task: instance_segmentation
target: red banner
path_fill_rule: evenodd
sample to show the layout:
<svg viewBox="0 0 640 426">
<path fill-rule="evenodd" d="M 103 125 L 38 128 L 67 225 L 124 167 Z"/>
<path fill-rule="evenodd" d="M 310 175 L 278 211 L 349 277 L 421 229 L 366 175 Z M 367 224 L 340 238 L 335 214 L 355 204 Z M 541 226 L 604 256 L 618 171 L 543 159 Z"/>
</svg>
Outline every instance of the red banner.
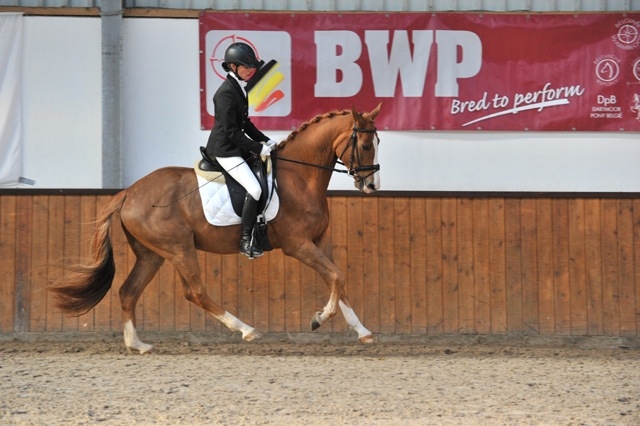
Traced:
<svg viewBox="0 0 640 426">
<path fill-rule="evenodd" d="M 397 130 L 640 131 L 640 14 L 507 14 L 449 13 L 212 13 L 200 15 L 201 87 L 201 123 L 204 130 L 213 126 L 213 95 L 225 76 L 221 66 L 224 50 L 234 40 L 252 44 L 261 60 L 278 62 L 256 85 L 249 98 L 251 119 L 261 128 L 275 130 L 293 129 L 319 113 L 355 106 L 359 111 L 369 111 L 382 101 L 384 109 L 376 121 L 380 129 Z"/>
</svg>

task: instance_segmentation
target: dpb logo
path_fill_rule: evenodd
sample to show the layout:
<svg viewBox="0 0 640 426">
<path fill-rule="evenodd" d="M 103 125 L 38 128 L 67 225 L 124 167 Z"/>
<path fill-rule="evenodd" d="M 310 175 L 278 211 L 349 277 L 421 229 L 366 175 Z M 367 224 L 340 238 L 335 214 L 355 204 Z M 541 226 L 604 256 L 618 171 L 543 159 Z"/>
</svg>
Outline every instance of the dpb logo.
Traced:
<svg viewBox="0 0 640 426">
<path fill-rule="evenodd" d="M 262 78 L 250 87 L 249 100 L 250 115 L 269 117 L 279 117 L 288 116 L 291 111 L 291 38 L 287 32 L 279 31 L 223 31 L 213 30 L 208 32 L 205 37 L 205 54 L 207 58 L 206 81 L 207 112 L 213 116 L 214 112 L 212 99 L 215 93 L 226 77 L 226 73 L 221 66 L 224 61 L 224 54 L 228 46 L 236 42 L 244 42 L 251 46 L 259 59 L 265 62 L 265 67 L 256 75 Z"/>
</svg>

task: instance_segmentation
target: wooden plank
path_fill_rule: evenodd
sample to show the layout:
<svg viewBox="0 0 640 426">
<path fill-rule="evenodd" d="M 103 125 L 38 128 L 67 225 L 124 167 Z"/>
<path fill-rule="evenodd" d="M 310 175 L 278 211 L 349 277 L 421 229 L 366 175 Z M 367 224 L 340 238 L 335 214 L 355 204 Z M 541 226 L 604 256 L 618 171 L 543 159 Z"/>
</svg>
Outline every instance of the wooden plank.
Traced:
<svg viewBox="0 0 640 426">
<path fill-rule="evenodd" d="M 380 224 L 378 198 L 370 197 L 362 198 L 362 203 L 363 239 L 364 243 L 362 249 L 363 259 L 367 260 L 367 265 L 363 270 L 363 281 L 364 285 L 363 292 L 363 313 L 361 317 L 363 324 L 370 330 L 375 333 L 380 332 L 380 326 L 381 322 L 379 306 L 380 292 L 380 281 L 378 272 L 380 239 L 379 238 L 378 228 Z"/>
<path fill-rule="evenodd" d="M 269 253 L 264 256 L 269 268 L 269 332 L 282 332 L 286 331 L 286 306 L 285 302 L 286 294 L 286 287 L 284 277 L 284 261 L 282 257 L 274 253 Z"/>
<path fill-rule="evenodd" d="M 14 330 L 15 288 L 16 264 L 16 258 L 15 247 L 17 235 L 16 223 L 17 213 L 17 197 L 12 195 L 0 195 L 0 259 L 3 259 L 0 263 L 0 333 L 12 333 Z"/>
<path fill-rule="evenodd" d="M 506 289 L 505 226 L 504 199 L 498 198 L 493 198 L 489 200 L 489 218 L 490 242 L 489 249 L 491 270 L 490 271 L 490 285 L 492 298 L 491 309 L 491 332 L 494 334 L 503 334 L 507 332 Z"/>
<path fill-rule="evenodd" d="M 554 287 L 555 293 L 554 297 L 555 311 L 555 335 L 571 335 L 571 293 L 569 271 L 569 228 L 568 207 L 566 199 L 554 199 L 552 203 L 553 209 L 553 263 Z"/>
<path fill-rule="evenodd" d="M 254 313 L 253 326 L 259 330 L 265 332 L 270 332 L 269 294 L 270 280 L 268 260 L 264 257 L 259 258 L 252 260 L 243 255 L 237 255 L 242 258 L 239 262 L 239 267 L 244 268 L 249 268 L 253 269 L 254 294 Z"/>
<path fill-rule="evenodd" d="M 536 203 L 536 199 L 523 198 L 520 202 L 521 244 L 521 255 L 522 269 L 521 273 L 522 285 L 522 324 L 523 332 L 527 334 L 537 334 L 540 332 L 539 327 L 539 309 L 538 286 L 538 257 L 536 226 L 537 218 Z"/>
<path fill-rule="evenodd" d="M 458 274 L 459 296 L 459 332 L 467 334 L 475 333 L 475 325 L 476 321 L 475 304 L 474 262 L 473 219 L 474 212 L 473 207 L 473 200 L 465 198 L 459 198 L 457 201 L 457 252 Z"/>
<path fill-rule="evenodd" d="M 571 334 L 579 336 L 588 334 L 587 317 L 587 294 L 586 257 L 585 234 L 585 208 L 583 199 L 568 199 L 569 219 L 569 264 L 571 312 Z"/>
<path fill-rule="evenodd" d="M 410 239 L 410 232 L 411 222 L 409 198 L 405 197 L 396 197 L 394 200 L 394 222 L 393 257 L 395 266 L 394 271 L 394 281 L 389 283 L 394 289 L 395 301 L 395 320 L 394 328 L 396 333 L 406 333 L 411 332 L 412 317 L 411 314 L 411 260 L 410 254 L 412 249 L 412 245 Z"/>
<path fill-rule="evenodd" d="M 300 262 L 293 258 L 285 255 L 279 250 L 273 252 L 283 258 L 284 266 L 283 277 L 281 278 L 284 282 L 285 286 L 285 330 L 290 333 L 303 332 L 302 321 L 302 289 L 301 266 Z M 304 331 L 307 331 L 305 327 Z"/>
<path fill-rule="evenodd" d="M 411 304 L 411 332 L 416 333 L 425 333 L 427 328 L 427 298 L 426 287 L 427 275 L 425 259 L 427 255 L 426 246 L 426 206 L 424 198 L 412 197 L 410 200 L 410 238 L 411 246 L 409 251 L 411 272 L 410 292 Z"/>
<path fill-rule="evenodd" d="M 442 218 L 441 222 L 442 230 L 442 249 L 443 305 L 444 318 L 443 329 L 444 333 L 456 333 L 460 331 L 459 312 L 459 295 L 458 272 L 457 231 L 456 200 L 452 198 L 444 198 L 442 201 Z"/>
<path fill-rule="evenodd" d="M 21 333 L 28 332 L 30 313 L 31 281 L 30 277 L 31 263 L 31 246 L 33 237 L 32 218 L 33 213 L 32 196 L 22 196 L 17 199 L 17 218 L 16 222 L 17 236 L 15 244 L 16 252 L 15 287 L 14 330 L 16 332 Z"/>
<path fill-rule="evenodd" d="M 603 287 L 603 321 L 604 334 L 610 336 L 617 335 L 620 330 L 620 285 L 618 273 L 618 253 L 617 220 L 618 216 L 617 211 L 617 201 L 612 199 L 604 199 L 601 201 L 602 217 L 602 237 Z"/>
<path fill-rule="evenodd" d="M 593 335 L 602 335 L 604 331 L 603 283 L 602 262 L 602 235 L 601 212 L 601 199 L 588 199 L 584 201 L 585 207 L 585 254 L 587 289 L 587 316 L 588 334 Z"/>
<path fill-rule="evenodd" d="M 64 272 L 64 196 L 50 196 L 48 202 L 48 208 L 49 212 L 48 219 L 48 238 L 47 257 L 49 261 L 49 265 L 47 275 L 52 282 L 61 278 Z M 47 324 L 46 327 L 47 331 L 57 332 L 62 331 L 62 326 L 63 316 L 68 315 L 62 313 L 55 304 L 55 298 L 49 293 L 48 300 L 46 320 Z"/>
<path fill-rule="evenodd" d="M 505 225 L 505 275 L 506 285 L 507 331 L 511 333 L 521 333 L 524 331 L 523 326 L 523 318 L 522 314 L 523 310 L 522 301 L 523 297 L 522 280 L 522 251 L 521 228 L 521 210 L 520 199 L 516 198 L 507 198 L 504 205 Z"/>
<path fill-rule="evenodd" d="M 639 314 L 636 310 L 636 303 L 635 298 L 636 292 L 635 287 L 633 241 L 633 200 L 627 199 L 620 199 L 618 202 L 618 216 L 617 225 L 618 247 L 618 273 L 620 285 L 620 295 L 619 299 L 620 307 L 620 326 L 619 335 L 624 336 L 633 336 L 637 335 L 636 322 L 636 318 Z"/>
<path fill-rule="evenodd" d="M 490 272 L 491 268 L 490 259 L 490 230 L 489 207 L 488 198 L 473 199 L 473 212 L 474 216 L 473 239 L 474 263 L 473 268 L 474 278 L 475 321 L 474 328 L 476 333 L 483 334 L 489 334 L 491 331 L 491 309 L 492 299 L 490 281 Z"/>
<path fill-rule="evenodd" d="M 537 200 L 537 209 L 536 213 L 537 221 L 538 254 L 538 267 L 539 289 L 538 293 L 539 299 L 540 325 L 540 334 L 545 335 L 553 335 L 555 332 L 555 309 L 554 300 L 553 253 L 554 248 L 553 244 L 552 203 L 551 199 L 545 198 Z"/>
<path fill-rule="evenodd" d="M 31 247 L 31 256 L 32 260 L 31 273 L 31 277 L 33 288 L 31 295 L 31 304 L 29 324 L 29 331 L 34 332 L 42 332 L 46 331 L 47 310 L 47 293 L 46 286 L 49 282 L 47 277 L 48 263 L 47 253 L 48 239 L 48 196 L 44 195 L 36 195 L 32 197 L 33 203 L 33 222 L 31 226 L 36 231 L 34 235 Z"/>
<path fill-rule="evenodd" d="M 426 202 L 427 214 L 426 225 L 426 242 L 427 246 L 426 250 L 427 254 L 425 261 L 427 280 L 426 279 L 427 292 L 427 333 L 432 334 L 438 334 L 443 332 L 444 328 L 444 315 L 442 271 L 442 223 L 441 198 L 429 198 Z"/>
<path fill-rule="evenodd" d="M 396 296 L 394 287 L 395 283 L 395 272 L 394 241 L 395 237 L 394 228 L 395 224 L 393 199 L 389 198 L 383 198 L 379 200 L 379 211 L 380 223 L 378 228 L 379 234 L 379 265 L 380 287 L 380 316 L 381 320 L 380 329 L 382 333 L 391 333 L 395 332 L 396 306 L 395 300 Z"/>
</svg>

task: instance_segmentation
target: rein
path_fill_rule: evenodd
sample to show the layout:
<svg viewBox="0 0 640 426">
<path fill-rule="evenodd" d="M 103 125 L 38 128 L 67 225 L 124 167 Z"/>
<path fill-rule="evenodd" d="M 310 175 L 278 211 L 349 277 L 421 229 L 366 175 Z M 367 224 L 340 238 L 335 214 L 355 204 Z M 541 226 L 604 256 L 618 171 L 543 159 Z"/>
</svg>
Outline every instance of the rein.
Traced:
<svg viewBox="0 0 640 426">
<path fill-rule="evenodd" d="M 357 158 L 358 165 L 360 162 L 359 152 L 357 149 L 357 133 L 377 133 L 377 128 L 369 129 L 359 128 L 354 126 L 350 141 L 345 147 L 342 152 L 338 157 L 337 163 L 345 167 L 347 167 L 340 159 L 351 145 L 352 150 L 351 155 L 351 161 L 347 170 L 339 169 L 334 167 L 310 163 L 286 158 L 278 156 L 276 160 L 280 160 L 317 168 L 339 173 L 345 173 L 351 176 L 355 176 L 360 180 L 364 179 L 370 175 L 380 170 L 380 165 L 376 164 L 368 166 L 362 166 L 354 167 L 354 157 Z M 365 172 L 370 171 L 371 173 L 363 178 L 358 175 L 359 172 Z"/>
</svg>

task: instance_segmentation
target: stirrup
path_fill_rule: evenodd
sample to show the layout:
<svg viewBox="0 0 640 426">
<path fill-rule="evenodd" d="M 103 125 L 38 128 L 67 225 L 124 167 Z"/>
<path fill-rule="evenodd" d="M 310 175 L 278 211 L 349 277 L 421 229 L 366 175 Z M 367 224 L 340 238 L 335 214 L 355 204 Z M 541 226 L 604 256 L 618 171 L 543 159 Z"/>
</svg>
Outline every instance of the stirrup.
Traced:
<svg viewBox="0 0 640 426">
<path fill-rule="evenodd" d="M 263 251 L 256 247 L 250 246 L 248 252 L 243 250 L 241 246 L 240 253 L 246 255 L 249 259 L 253 259 L 261 256 L 264 254 Z"/>
<path fill-rule="evenodd" d="M 240 253 L 246 255 L 249 259 L 253 259 L 261 256 L 265 253 L 260 248 L 253 245 L 253 237 L 249 241 L 241 240 L 240 249 Z"/>
</svg>

